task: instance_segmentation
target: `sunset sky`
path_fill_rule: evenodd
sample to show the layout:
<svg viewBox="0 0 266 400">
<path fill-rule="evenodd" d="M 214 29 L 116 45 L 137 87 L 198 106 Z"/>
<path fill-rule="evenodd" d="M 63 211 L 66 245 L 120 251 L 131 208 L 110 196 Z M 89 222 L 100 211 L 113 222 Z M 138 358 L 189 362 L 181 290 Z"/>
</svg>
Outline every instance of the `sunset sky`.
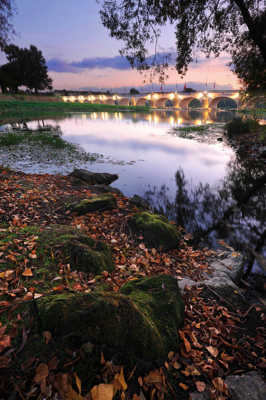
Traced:
<svg viewBox="0 0 266 400">
<path fill-rule="evenodd" d="M 17 34 L 13 39 L 13 43 L 21 47 L 27 47 L 31 44 L 35 45 L 42 51 L 47 63 L 50 76 L 53 80 L 54 89 L 73 89 L 108 88 L 114 90 L 121 87 L 135 87 L 143 85 L 143 76 L 132 70 L 126 60 L 119 57 L 119 49 L 122 45 L 118 41 L 110 38 L 108 32 L 101 24 L 99 13 L 99 6 L 95 0 L 16 0 L 17 12 L 12 21 Z M 168 84 L 183 86 L 185 80 L 187 85 L 196 89 L 201 89 L 206 87 L 213 88 L 215 83 L 216 89 L 238 88 L 238 82 L 236 78 L 226 65 L 231 58 L 224 56 L 216 59 L 207 59 L 203 58 L 192 64 L 184 80 L 180 79 L 173 68 L 169 73 Z M 170 25 L 162 29 L 162 35 L 159 45 L 159 51 L 163 53 L 172 53 L 175 45 L 174 30 Z M 4 55 L 0 54 L 0 64 L 5 62 Z"/>
</svg>

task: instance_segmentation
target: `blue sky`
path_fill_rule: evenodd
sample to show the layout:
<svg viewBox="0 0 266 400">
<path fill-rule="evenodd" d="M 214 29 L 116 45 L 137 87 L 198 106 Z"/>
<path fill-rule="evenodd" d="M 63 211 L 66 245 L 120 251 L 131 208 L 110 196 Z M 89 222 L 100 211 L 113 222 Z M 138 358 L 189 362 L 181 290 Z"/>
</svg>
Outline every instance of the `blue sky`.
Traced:
<svg viewBox="0 0 266 400">
<path fill-rule="evenodd" d="M 17 12 L 13 19 L 13 24 L 17 34 L 12 41 L 20 47 L 28 47 L 31 43 L 41 49 L 48 65 L 49 73 L 53 80 L 54 87 L 59 89 L 98 88 L 117 88 L 121 86 L 138 86 L 143 84 L 143 77 L 137 71 L 131 71 L 128 67 L 127 61 L 119 56 L 119 49 L 122 45 L 117 40 L 110 38 L 108 32 L 101 24 L 99 13 L 99 5 L 95 0 L 16 0 Z M 222 87 L 237 86 L 237 82 L 233 75 L 225 65 L 229 61 L 225 56 L 219 59 L 203 60 L 197 64 L 192 65 L 185 80 L 200 85 L 205 85 L 207 81 L 211 85 L 214 81 Z M 158 51 L 165 52 L 172 52 L 175 41 L 173 27 L 168 26 L 163 29 Z M 172 84 L 181 83 L 181 79 L 173 69 L 167 83 Z M 4 56 L 0 54 L 0 62 L 4 62 Z"/>
</svg>

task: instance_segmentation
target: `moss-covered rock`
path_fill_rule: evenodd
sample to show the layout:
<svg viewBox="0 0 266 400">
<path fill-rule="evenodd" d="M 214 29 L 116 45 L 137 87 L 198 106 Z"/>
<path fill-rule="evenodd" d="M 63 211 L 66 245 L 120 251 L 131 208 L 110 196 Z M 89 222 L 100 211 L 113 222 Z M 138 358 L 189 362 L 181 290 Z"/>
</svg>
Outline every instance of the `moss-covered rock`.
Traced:
<svg viewBox="0 0 266 400">
<path fill-rule="evenodd" d="M 38 299 L 37 306 L 43 330 L 47 330 L 51 332 L 56 341 L 61 342 L 66 339 L 75 338 L 75 342 L 81 346 L 88 342 L 98 345 L 104 345 L 120 353 L 124 361 L 130 361 L 138 359 L 151 360 L 162 359 L 167 356 L 168 352 L 177 348 L 178 344 L 178 329 L 183 325 L 183 304 L 179 292 L 176 280 L 169 276 L 163 275 L 157 277 L 141 279 L 129 282 L 121 288 L 121 293 L 115 294 L 111 293 L 97 292 L 86 294 L 63 294 L 53 295 Z"/>
<path fill-rule="evenodd" d="M 69 263 L 71 268 L 90 273 L 99 274 L 105 270 L 112 271 L 114 267 L 112 260 L 112 256 L 111 251 L 105 243 L 94 240 L 73 227 L 54 225 L 56 226 L 51 226 L 40 232 L 37 247 L 38 255 L 43 258 L 43 264 L 47 266 L 51 266 L 59 260 L 63 260 L 64 263 Z"/>
<path fill-rule="evenodd" d="M 84 199 L 78 203 L 71 204 L 69 208 L 74 212 L 75 212 L 79 215 L 83 215 L 89 212 L 92 212 L 102 210 L 110 210 L 117 207 L 117 205 L 115 197 L 111 194 L 102 194 L 104 195 L 100 195 L 85 199 Z"/>
<path fill-rule="evenodd" d="M 176 248 L 180 239 L 180 235 L 175 226 L 169 223 L 169 222 L 165 217 L 147 212 L 142 212 L 134 215 L 128 222 L 131 229 L 135 232 L 143 235 L 145 243 L 148 245 L 156 247 L 161 247 L 165 250 L 173 249 Z"/>
</svg>

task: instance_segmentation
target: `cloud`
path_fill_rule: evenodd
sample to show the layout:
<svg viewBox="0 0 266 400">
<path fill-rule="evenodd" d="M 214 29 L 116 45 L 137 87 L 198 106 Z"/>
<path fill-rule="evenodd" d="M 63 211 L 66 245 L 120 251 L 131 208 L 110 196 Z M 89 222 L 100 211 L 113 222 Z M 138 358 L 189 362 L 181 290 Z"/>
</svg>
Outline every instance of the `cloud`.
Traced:
<svg viewBox="0 0 266 400">
<path fill-rule="evenodd" d="M 47 65 L 49 71 L 58 72 L 78 73 L 80 71 L 75 67 L 73 67 L 71 63 L 68 63 L 59 59 L 55 58 L 48 60 Z"/>
<path fill-rule="evenodd" d="M 114 57 L 99 57 L 85 58 L 79 61 L 67 62 L 57 58 L 50 59 L 47 63 L 49 71 L 57 72 L 61 72 L 80 73 L 81 70 L 104 69 L 111 69 L 123 71 L 130 70 L 131 68 L 130 64 L 126 58 L 121 56 L 116 56 Z M 146 60 L 147 64 L 151 65 L 155 63 L 163 63 L 167 61 L 170 66 L 174 66 L 176 58 L 176 53 L 172 52 L 163 51 L 153 55 L 149 56 Z M 215 59 L 211 58 L 198 58 L 191 63 L 189 67 L 191 69 L 198 69 L 211 64 Z M 231 58 L 224 56 L 219 57 L 219 63 L 223 63 L 225 64 L 229 62 Z"/>
<path fill-rule="evenodd" d="M 98 69 L 105 69 L 109 68 L 117 70 L 130 70 L 131 68 L 130 64 L 126 58 L 121 56 L 116 56 L 114 57 L 105 57 L 85 58 L 80 61 L 76 61 L 68 62 L 55 58 L 48 60 L 47 64 L 49 71 L 58 72 L 67 72 L 78 73 L 82 70 L 87 69 L 87 70 Z M 170 64 L 174 64 L 174 58 L 168 53 L 164 53 L 162 52 L 147 58 L 147 63 L 152 64 L 156 60 L 157 63 L 165 62 L 166 57 L 168 57 L 168 61 Z"/>
</svg>

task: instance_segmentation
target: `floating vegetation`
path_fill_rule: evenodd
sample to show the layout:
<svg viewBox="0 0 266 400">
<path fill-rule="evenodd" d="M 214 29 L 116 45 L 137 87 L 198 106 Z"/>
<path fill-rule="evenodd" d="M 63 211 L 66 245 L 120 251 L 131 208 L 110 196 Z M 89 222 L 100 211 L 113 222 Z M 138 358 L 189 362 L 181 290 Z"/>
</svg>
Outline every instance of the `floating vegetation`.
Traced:
<svg viewBox="0 0 266 400">
<path fill-rule="evenodd" d="M 39 172 L 46 172 L 55 173 L 61 166 L 61 172 L 63 172 L 86 163 L 91 163 L 103 159 L 103 154 L 85 152 L 80 146 L 69 142 L 63 139 L 60 127 L 47 125 L 40 126 L 36 129 L 32 130 L 28 129 L 27 125 L 24 122 L 22 125 L 17 124 L 8 130 L 0 133 L 0 154 L 1 164 L 14 168 L 21 169 L 28 172 L 34 172 L 34 165 L 39 164 Z"/>
<path fill-rule="evenodd" d="M 196 126 L 179 127 L 172 128 L 175 130 L 182 132 L 201 132 L 205 131 L 209 129 L 210 125 L 198 125 Z"/>
</svg>

